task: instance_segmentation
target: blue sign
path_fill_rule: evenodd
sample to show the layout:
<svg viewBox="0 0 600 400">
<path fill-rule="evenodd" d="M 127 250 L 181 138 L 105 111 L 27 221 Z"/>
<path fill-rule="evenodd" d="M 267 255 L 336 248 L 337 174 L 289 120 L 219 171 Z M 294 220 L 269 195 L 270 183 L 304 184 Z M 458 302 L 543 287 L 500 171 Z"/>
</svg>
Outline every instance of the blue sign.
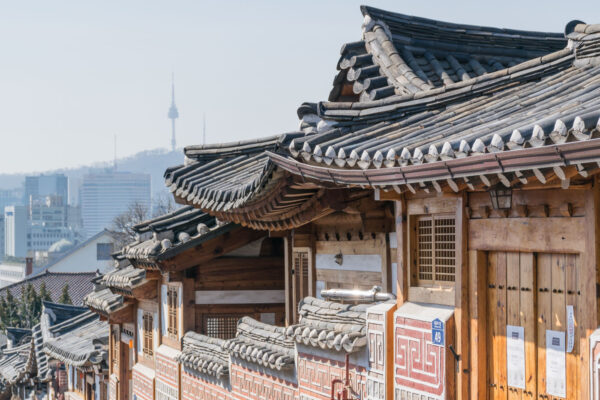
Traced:
<svg viewBox="0 0 600 400">
<path fill-rule="evenodd" d="M 444 346 L 444 324 L 441 320 L 436 318 L 432 322 L 432 343 L 435 345 Z"/>
</svg>

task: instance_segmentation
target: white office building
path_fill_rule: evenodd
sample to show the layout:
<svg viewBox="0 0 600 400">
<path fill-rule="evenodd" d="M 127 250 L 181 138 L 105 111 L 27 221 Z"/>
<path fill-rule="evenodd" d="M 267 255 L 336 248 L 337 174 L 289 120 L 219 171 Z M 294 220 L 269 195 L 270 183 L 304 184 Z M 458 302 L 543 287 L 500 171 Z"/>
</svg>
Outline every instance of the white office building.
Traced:
<svg viewBox="0 0 600 400">
<path fill-rule="evenodd" d="M 23 258 L 27 255 L 27 233 L 28 229 L 27 206 L 7 206 L 4 210 L 4 228 L 5 255 L 8 256 Z"/>
<path fill-rule="evenodd" d="M 83 177 L 80 192 L 80 200 L 83 228 L 87 238 L 111 226 L 115 217 L 126 212 L 130 205 L 138 203 L 150 210 L 151 204 L 151 178 L 149 174 L 121 172 L 105 172 L 107 173 L 89 174 Z"/>
</svg>

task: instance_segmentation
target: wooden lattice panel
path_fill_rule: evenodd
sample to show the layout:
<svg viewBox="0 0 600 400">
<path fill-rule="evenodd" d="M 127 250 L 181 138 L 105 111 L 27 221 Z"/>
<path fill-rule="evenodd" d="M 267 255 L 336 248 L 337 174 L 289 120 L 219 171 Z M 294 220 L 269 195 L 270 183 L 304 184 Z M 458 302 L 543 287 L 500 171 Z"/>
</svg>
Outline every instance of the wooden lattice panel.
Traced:
<svg viewBox="0 0 600 400">
<path fill-rule="evenodd" d="M 444 215 L 423 215 L 416 218 L 416 261 L 419 281 L 424 283 L 447 284 L 453 283 L 455 279 L 456 251 L 456 243 L 455 220 L 454 216 Z"/>
<path fill-rule="evenodd" d="M 242 315 L 205 315 L 203 319 L 204 334 L 207 336 L 223 339 L 229 339 L 234 338 L 236 334 L 237 324 Z"/>
</svg>

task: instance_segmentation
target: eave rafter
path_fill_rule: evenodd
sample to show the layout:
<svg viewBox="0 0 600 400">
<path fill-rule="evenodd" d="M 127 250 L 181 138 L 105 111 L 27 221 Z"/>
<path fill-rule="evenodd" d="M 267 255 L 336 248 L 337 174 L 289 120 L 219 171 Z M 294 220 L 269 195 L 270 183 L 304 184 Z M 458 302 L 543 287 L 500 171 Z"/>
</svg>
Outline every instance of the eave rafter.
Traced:
<svg viewBox="0 0 600 400">
<path fill-rule="evenodd" d="M 600 139 L 591 139 L 583 142 L 576 142 L 473 156 L 449 161 L 401 167 L 362 170 L 329 168 L 301 162 L 279 154 L 269 152 L 270 159 L 280 167 L 299 176 L 347 186 L 358 186 L 397 192 L 427 192 L 431 193 L 448 191 L 457 192 L 465 189 L 474 190 L 481 190 L 500 183 L 508 187 L 535 183 L 546 184 L 552 181 L 558 181 L 563 188 L 568 188 L 572 180 L 578 176 L 585 178 L 596 173 L 600 167 Z"/>
</svg>

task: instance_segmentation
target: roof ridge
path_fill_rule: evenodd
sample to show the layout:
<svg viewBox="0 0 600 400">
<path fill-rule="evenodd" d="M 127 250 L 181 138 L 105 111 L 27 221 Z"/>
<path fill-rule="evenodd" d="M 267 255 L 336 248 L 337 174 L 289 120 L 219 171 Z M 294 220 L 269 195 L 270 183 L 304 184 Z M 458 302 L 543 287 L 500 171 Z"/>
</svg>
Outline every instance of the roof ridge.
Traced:
<svg viewBox="0 0 600 400">
<path fill-rule="evenodd" d="M 364 17 L 365 16 L 375 14 L 384 14 L 391 17 L 395 17 L 404 19 L 416 25 L 426 25 L 430 27 L 458 29 L 468 29 L 470 30 L 494 33 L 527 34 L 534 37 L 538 36 L 541 37 L 546 36 L 560 38 L 564 37 L 561 32 L 553 32 L 535 31 L 506 28 L 501 28 L 489 26 L 483 26 L 437 20 L 400 13 L 366 5 L 361 5 L 360 9 Z"/>
</svg>

